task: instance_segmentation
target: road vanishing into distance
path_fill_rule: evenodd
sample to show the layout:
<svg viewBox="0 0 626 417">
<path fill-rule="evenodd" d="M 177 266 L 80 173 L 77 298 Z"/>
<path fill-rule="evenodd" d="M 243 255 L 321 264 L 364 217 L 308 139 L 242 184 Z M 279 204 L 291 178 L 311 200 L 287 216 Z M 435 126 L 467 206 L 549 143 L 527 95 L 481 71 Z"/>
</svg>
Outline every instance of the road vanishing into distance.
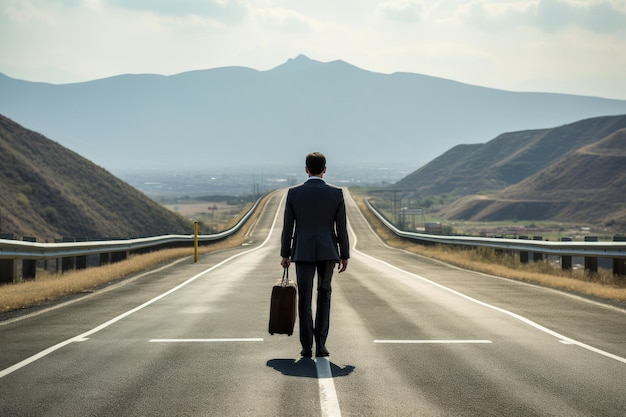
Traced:
<svg viewBox="0 0 626 417">
<path fill-rule="evenodd" d="M 103 289 L 32 314 L 0 322 L 0 416 L 526 416 L 626 416 L 626 311 L 559 291 L 464 270 L 386 246 L 374 234 L 348 194 L 347 199 L 352 255 L 347 272 L 334 276 L 328 358 L 301 359 L 297 328 L 293 336 L 267 334 L 271 287 L 281 275 L 279 248 L 284 192 L 273 195 L 242 247 L 202 255 L 196 264 L 189 257 L 143 273 Z"/>
</svg>

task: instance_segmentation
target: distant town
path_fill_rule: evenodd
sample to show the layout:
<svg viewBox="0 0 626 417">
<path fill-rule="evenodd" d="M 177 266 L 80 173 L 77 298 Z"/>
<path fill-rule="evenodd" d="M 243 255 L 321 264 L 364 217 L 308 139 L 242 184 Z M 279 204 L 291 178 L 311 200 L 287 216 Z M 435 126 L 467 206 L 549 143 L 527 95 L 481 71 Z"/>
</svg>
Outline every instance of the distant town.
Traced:
<svg viewBox="0 0 626 417">
<path fill-rule="evenodd" d="M 177 196 L 189 198 L 215 195 L 232 196 L 259 195 L 275 189 L 291 186 L 306 180 L 306 175 L 303 169 L 299 172 L 292 167 L 277 167 L 270 169 L 266 168 L 244 172 L 240 169 L 213 169 L 209 168 L 191 169 L 177 169 L 125 170 L 114 173 L 116 176 L 155 200 Z M 413 169 L 394 167 L 332 167 L 324 178 L 330 183 L 339 186 L 384 186 L 392 184 L 409 174 Z"/>
</svg>

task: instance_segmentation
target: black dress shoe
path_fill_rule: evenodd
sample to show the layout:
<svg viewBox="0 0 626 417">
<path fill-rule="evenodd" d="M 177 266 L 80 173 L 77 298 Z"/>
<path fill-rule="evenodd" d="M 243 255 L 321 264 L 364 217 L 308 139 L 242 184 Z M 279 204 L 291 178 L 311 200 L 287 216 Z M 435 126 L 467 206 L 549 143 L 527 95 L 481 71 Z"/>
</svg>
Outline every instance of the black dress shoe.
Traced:
<svg viewBox="0 0 626 417">
<path fill-rule="evenodd" d="M 316 357 L 328 357 L 329 355 L 329 351 L 323 346 L 316 348 Z"/>
<path fill-rule="evenodd" d="M 312 358 L 312 350 L 303 349 L 301 352 L 301 356 L 307 358 Z"/>
</svg>

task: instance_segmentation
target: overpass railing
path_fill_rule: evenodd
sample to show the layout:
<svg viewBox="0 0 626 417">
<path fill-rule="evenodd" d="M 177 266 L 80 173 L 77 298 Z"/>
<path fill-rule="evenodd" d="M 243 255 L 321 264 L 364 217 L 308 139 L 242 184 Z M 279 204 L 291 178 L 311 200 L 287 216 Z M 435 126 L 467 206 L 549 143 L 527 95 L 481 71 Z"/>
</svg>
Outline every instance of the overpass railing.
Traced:
<svg viewBox="0 0 626 417">
<path fill-rule="evenodd" d="M 0 283 L 9 283 L 19 281 L 18 266 L 18 261 L 21 260 L 21 278 L 27 280 L 35 279 L 37 261 L 55 259 L 63 272 L 74 269 L 83 269 L 88 267 L 87 255 L 100 255 L 98 265 L 116 262 L 126 259 L 130 253 L 143 253 L 165 248 L 194 246 L 196 238 L 195 234 L 184 235 L 178 234 L 141 238 L 100 241 L 45 243 L 30 241 L 22 241 L 0 238 Z M 197 236 L 198 244 L 205 244 L 221 240 L 236 233 L 247 221 L 257 208 L 261 200 L 259 199 L 255 203 L 233 227 L 220 233 Z"/>
<path fill-rule="evenodd" d="M 540 260 L 545 255 L 560 256 L 562 269 L 572 269 L 572 257 L 584 257 L 585 269 L 591 272 L 597 272 L 598 265 L 597 258 L 607 258 L 613 260 L 613 274 L 622 276 L 626 275 L 626 237 L 616 236 L 612 242 L 584 241 L 559 241 L 531 240 L 520 237 L 516 239 L 506 238 L 496 238 L 464 236 L 429 234 L 405 231 L 399 229 L 374 207 L 367 199 L 365 202 L 369 210 L 390 230 L 399 237 L 423 244 L 440 244 L 473 247 L 482 247 L 491 248 L 502 251 L 519 253 L 521 263 L 528 262 L 530 253 L 534 260 Z"/>
</svg>

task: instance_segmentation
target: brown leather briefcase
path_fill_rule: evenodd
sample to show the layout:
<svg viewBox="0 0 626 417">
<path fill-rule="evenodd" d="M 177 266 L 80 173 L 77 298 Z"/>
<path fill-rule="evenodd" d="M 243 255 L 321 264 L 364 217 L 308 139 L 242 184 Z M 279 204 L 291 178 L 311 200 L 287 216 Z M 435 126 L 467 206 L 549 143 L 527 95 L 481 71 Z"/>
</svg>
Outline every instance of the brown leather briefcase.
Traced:
<svg viewBox="0 0 626 417">
<path fill-rule="evenodd" d="M 296 318 L 297 304 L 297 287 L 294 281 L 289 280 L 288 273 L 288 268 L 284 268 L 282 279 L 273 286 L 271 296 L 269 327 L 269 332 L 271 335 L 278 334 L 286 334 L 290 336 L 293 334 L 294 326 Z"/>
</svg>

